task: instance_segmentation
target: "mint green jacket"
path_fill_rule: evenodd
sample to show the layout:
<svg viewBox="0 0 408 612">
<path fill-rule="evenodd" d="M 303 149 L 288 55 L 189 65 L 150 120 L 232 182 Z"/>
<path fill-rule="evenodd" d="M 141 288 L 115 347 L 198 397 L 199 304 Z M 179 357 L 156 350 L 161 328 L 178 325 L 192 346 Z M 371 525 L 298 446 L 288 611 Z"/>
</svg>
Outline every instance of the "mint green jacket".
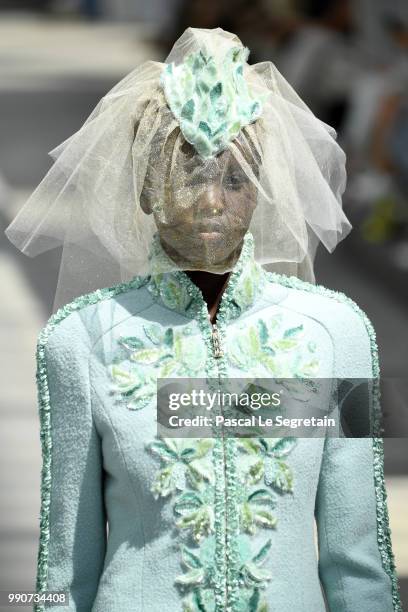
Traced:
<svg viewBox="0 0 408 612">
<path fill-rule="evenodd" d="M 401 608 L 391 543 L 383 468 L 382 438 L 249 438 L 162 438 L 157 435 L 155 392 L 157 377 L 348 377 L 377 378 L 379 365 L 374 331 L 364 312 L 347 296 L 297 279 L 265 271 L 254 259 L 253 238 L 248 232 L 239 260 L 232 272 L 217 314 L 218 345 L 215 340 L 203 295 L 182 270 L 160 273 L 160 264 L 166 257 L 156 238 L 152 274 L 77 298 L 54 314 L 38 338 L 37 373 L 43 459 L 37 591 L 67 591 L 70 603 L 55 609 L 82 612 L 325 612 L 325 598 L 330 612 L 398 612 Z M 34 605 L 35 612 L 50 608 L 49 602 Z M 315 547 L 314 518 L 317 526 L 318 554 Z"/>
</svg>

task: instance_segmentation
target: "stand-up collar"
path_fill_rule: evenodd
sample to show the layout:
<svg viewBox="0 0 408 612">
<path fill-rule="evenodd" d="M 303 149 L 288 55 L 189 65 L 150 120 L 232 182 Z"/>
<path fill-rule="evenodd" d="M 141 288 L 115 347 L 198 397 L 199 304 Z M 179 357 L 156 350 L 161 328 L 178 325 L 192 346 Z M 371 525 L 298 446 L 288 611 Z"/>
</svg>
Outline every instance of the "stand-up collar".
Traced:
<svg viewBox="0 0 408 612">
<path fill-rule="evenodd" d="M 151 273 L 148 288 L 154 296 L 168 308 L 182 312 L 194 317 L 197 309 L 202 307 L 204 299 L 201 291 L 184 271 L 179 269 L 174 270 L 174 263 L 168 256 L 161 245 L 157 232 L 154 239 L 150 256 L 151 266 Z M 235 317 L 252 305 L 262 286 L 265 281 L 266 274 L 263 268 L 254 258 L 254 242 L 252 234 L 248 231 L 244 238 L 243 245 L 240 255 L 231 273 L 222 297 L 222 303 L 228 303 L 228 309 L 231 317 Z"/>
</svg>

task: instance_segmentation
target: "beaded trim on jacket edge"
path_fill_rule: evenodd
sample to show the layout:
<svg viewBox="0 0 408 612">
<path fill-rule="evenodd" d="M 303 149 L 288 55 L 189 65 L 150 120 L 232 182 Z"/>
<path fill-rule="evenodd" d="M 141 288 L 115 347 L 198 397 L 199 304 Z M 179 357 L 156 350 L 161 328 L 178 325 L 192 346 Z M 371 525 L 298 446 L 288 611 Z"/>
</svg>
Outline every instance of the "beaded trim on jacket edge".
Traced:
<svg viewBox="0 0 408 612">
<path fill-rule="evenodd" d="M 41 480 L 40 541 L 38 550 L 36 592 L 41 593 L 47 589 L 49 525 L 49 518 L 51 497 L 51 460 L 52 442 L 50 412 L 51 408 L 46 366 L 45 349 L 49 336 L 57 325 L 72 313 L 85 307 L 116 296 L 132 289 L 142 287 L 150 278 L 137 276 L 130 281 L 82 295 L 61 308 L 52 315 L 38 337 L 36 354 L 37 368 L 36 377 L 38 393 L 40 424 L 40 436 L 43 460 Z M 374 476 L 376 496 L 377 526 L 377 539 L 384 569 L 391 579 L 392 587 L 392 597 L 394 612 L 402 612 L 394 557 L 392 549 L 387 504 L 387 495 L 384 479 L 384 459 L 383 438 L 373 437 L 374 463 Z M 379 401 L 380 393 L 378 378 L 380 373 L 376 337 L 372 323 L 362 309 L 350 298 L 343 293 L 332 290 L 320 285 L 315 285 L 292 276 L 287 276 L 273 272 L 265 272 L 269 280 L 290 288 L 301 289 L 329 297 L 343 303 L 348 303 L 362 319 L 366 327 L 370 340 L 374 385 L 375 413 L 379 424 L 381 412 Z M 34 612 L 45 612 L 44 604 L 34 604 Z M 226 291 L 230 292 L 232 288 L 229 281 Z M 238 280 L 236 274 L 234 280 Z"/>
</svg>

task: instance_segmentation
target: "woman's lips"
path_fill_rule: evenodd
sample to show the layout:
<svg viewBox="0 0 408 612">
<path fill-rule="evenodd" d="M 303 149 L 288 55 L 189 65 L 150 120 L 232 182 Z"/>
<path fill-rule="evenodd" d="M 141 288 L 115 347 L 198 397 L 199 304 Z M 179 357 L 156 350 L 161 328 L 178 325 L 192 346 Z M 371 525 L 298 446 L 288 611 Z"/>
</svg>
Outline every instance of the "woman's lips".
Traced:
<svg viewBox="0 0 408 612">
<path fill-rule="evenodd" d="M 190 231 L 196 231 L 199 233 L 211 234 L 214 233 L 220 233 L 224 231 L 224 225 L 218 220 L 207 219 L 209 220 L 204 220 L 197 222 L 193 222 L 190 227 Z"/>
</svg>

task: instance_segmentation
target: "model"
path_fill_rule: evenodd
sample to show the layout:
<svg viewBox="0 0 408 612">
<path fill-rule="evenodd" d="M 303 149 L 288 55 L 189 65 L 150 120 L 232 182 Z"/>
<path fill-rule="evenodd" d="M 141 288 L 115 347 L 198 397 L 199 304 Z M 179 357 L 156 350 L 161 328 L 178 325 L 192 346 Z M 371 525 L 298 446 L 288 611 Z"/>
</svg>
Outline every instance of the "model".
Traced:
<svg viewBox="0 0 408 612">
<path fill-rule="evenodd" d="M 102 99 L 82 128 L 53 152 L 55 164 L 6 233 L 29 256 L 62 244 L 64 249 L 55 311 L 38 338 L 37 373 L 43 458 L 40 536 L 36 591 L 67 591 L 70 601 L 61 609 L 82 612 L 325 612 L 327 602 L 330 612 L 399 612 L 401 608 L 392 550 L 384 479 L 382 438 L 222 436 L 170 437 L 157 434 L 156 382 L 164 378 L 224 379 L 361 378 L 378 380 L 379 364 L 374 329 L 364 312 L 347 296 L 315 284 L 312 262 L 319 240 L 331 251 L 351 228 L 340 204 L 346 181 L 344 154 L 336 142 L 334 130 L 316 118 L 270 62 L 248 65 L 248 52 L 236 36 L 223 30 L 187 29 L 163 64 L 148 61 L 125 78 Z M 375 386 L 373 411 L 379 416 L 379 394 Z M 39 612 L 51 606 L 44 601 L 34 608 Z M 314 518 L 318 536 L 318 553 L 315 548 Z"/>
</svg>

